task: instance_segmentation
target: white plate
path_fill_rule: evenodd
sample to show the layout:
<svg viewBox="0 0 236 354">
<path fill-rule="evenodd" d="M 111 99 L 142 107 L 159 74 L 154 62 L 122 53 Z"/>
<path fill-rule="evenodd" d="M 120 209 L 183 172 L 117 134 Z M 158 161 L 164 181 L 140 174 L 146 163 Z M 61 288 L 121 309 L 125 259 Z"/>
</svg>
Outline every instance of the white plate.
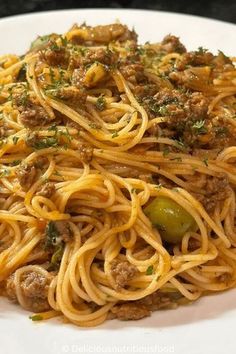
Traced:
<svg viewBox="0 0 236 354">
<path fill-rule="evenodd" d="M 135 322 L 128 322 L 108 321 L 98 328 L 82 329 L 69 324 L 63 324 L 56 320 L 40 323 L 33 323 L 28 319 L 29 313 L 1 298 L 0 303 L 0 353 L 5 354 L 28 354 L 93 353 L 164 353 L 187 354 L 210 354 L 235 353 L 236 309 L 236 289 L 222 294 L 202 298 L 194 304 L 174 310 L 169 310 L 155 313 L 149 318 Z M 73 23 L 85 21 L 89 24 L 99 24 L 110 23 L 118 19 L 122 22 L 134 27 L 140 36 L 140 42 L 161 40 L 164 35 L 171 33 L 179 36 L 190 50 L 202 46 L 214 51 L 220 49 L 229 55 L 236 55 L 236 25 L 190 16 L 160 12 L 133 10 L 75 10 L 43 13 L 30 15 L 18 16 L 0 20 L 0 54 L 11 53 L 22 53 L 29 47 L 29 43 L 39 34 L 44 34 L 52 32 L 62 32 L 69 28 Z"/>
</svg>

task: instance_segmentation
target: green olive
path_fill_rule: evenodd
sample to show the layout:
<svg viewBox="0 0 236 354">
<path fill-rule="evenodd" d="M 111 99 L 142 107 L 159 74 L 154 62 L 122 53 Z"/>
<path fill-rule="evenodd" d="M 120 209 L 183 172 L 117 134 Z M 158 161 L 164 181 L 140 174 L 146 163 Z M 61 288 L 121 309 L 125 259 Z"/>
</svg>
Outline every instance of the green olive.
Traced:
<svg viewBox="0 0 236 354">
<path fill-rule="evenodd" d="M 188 231 L 196 231 L 196 223 L 192 216 L 184 209 L 174 201 L 172 199 L 165 197 L 157 197 L 146 207 L 144 211 L 154 226 L 157 227 L 161 235 L 162 239 L 170 243 L 180 243 L 184 235 Z"/>
</svg>

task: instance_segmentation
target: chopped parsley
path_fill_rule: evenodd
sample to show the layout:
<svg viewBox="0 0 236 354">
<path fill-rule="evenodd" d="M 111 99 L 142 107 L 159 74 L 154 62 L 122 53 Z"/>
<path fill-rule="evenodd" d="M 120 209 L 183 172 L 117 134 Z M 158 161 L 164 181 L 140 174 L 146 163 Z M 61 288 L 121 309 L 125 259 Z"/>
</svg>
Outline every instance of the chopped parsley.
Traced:
<svg viewBox="0 0 236 354">
<path fill-rule="evenodd" d="M 42 315 L 36 314 L 29 317 L 32 321 L 39 321 L 43 320 L 43 317 L 41 316 Z"/>
<path fill-rule="evenodd" d="M 192 128 L 195 130 L 197 134 L 203 134 L 207 133 L 207 128 L 203 125 L 205 125 L 205 120 L 198 120 L 200 121 L 196 121 L 193 125 Z"/>
<path fill-rule="evenodd" d="M 153 265 L 151 265 L 147 268 L 146 273 L 146 275 L 152 275 L 153 273 Z"/>
<path fill-rule="evenodd" d="M 174 158 L 170 158 L 170 161 L 173 161 L 182 162 L 182 158 L 180 157 L 176 157 Z"/>
<path fill-rule="evenodd" d="M 49 71 L 49 72 L 51 84 L 55 84 L 55 80 L 56 82 L 55 77 L 55 72 L 54 71 L 50 66 Z"/>
<path fill-rule="evenodd" d="M 10 175 L 10 170 L 6 169 L 2 170 L 0 172 L 0 178 L 5 177 Z"/>
<path fill-rule="evenodd" d="M 51 41 L 50 49 L 53 51 L 60 51 L 61 49 L 54 40 L 52 43 Z"/>
<path fill-rule="evenodd" d="M 66 138 L 68 143 L 70 143 L 72 141 L 72 137 L 69 133 L 68 129 L 66 128 L 65 130 L 59 131 L 56 125 L 55 124 L 48 128 L 48 131 L 54 132 L 54 135 L 49 137 L 42 137 L 44 138 L 39 137 L 38 139 L 32 139 L 32 142 L 30 142 L 30 146 L 37 150 L 38 150 L 51 147 L 58 147 L 60 144 L 60 139 L 61 137 L 65 137 Z M 61 146 L 64 147 L 66 149 L 68 146 L 69 145 L 65 144 Z"/>
<path fill-rule="evenodd" d="M 166 103 L 161 105 L 153 98 L 149 98 L 151 99 L 148 99 L 147 103 L 150 110 L 152 112 L 161 116 L 165 116 L 169 114 L 167 106 L 165 106 L 169 103 Z"/>
<path fill-rule="evenodd" d="M 186 146 L 181 137 L 177 139 L 174 139 L 176 144 L 178 148 L 182 148 L 182 149 L 186 148 Z"/>
<path fill-rule="evenodd" d="M 203 162 L 206 166 L 207 168 L 208 166 L 208 158 L 205 158 L 202 160 Z"/>
<path fill-rule="evenodd" d="M 49 249 L 57 244 L 58 238 L 61 235 L 56 227 L 55 223 L 53 221 L 49 221 L 46 227 L 45 233 L 46 233 L 45 249 Z"/>
<path fill-rule="evenodd" d="M 163 105 L 159 107 L 158 112 L 161 116 L 169 115 L 168 114 L 168 108 L 164 105 Z"/>
<path fill-rule="evenodd" d="M 92 129 L 100 129 L 100 126 L 94 122 L 90 122 L 89 125 Z"/>
<path fill-rule="evenodd" d="M 136 53 L 140 55 L 144 55 L 146 51 L 144 47 L 140 46 L 136 48 Z"/>
<path fill-rule="evenodd" d="M 49 137 L 40 139 L 34 142 L 35 143 L 31 146 L 38 150 L 51 147 L 57 147 L 59 144 L 58 138 L 55 136 L 51 137 Z"/>
<path fill-rule="evenodd" d="M 48 131 L 52 131 L 57 132 L 58 130 L 57 126 L 55 123 L 51 125 L 48 129 Z"/>
<path fill-rule="evenodd" d="M 61 42 L 64 47 L 66 47 L 68 43 L 68 41 L 66 37 L 60 36 Z"/>
<path fill-rule="evenodd" d="M 26 81 L 26 64 L 25 62 L 19 71 L 17 78 L 18 83 L 19 82 Z"/>
<path fill-rule="evenodd" d="M 208 49 L 204 48 L 201 46 L 199 48 L 198 46 L 197 54 L 203 55 L 204 53 L 208 52 Z"/>
<path fill-rule="evenodd" d="M 72 137 L 69 132 L 67 128 L 66 128 L 64 132 L 64 130 L 59 132 L 59 135 L 62 136 L 67 137 L 65 138 L 69 141 L 67 142 L 70 142 L 72 141 Z"/>
<path fill-rule="evenodd" d="M 13 160 L 11 164 L 10 162 L 10 166 L 14 167 L 15 166 L 19 165 L 21 162 L 21 160 L 14 160 L 14 162 Z"/>
<path fill-rule="evenodd" d="M 13 136 L 12 141 L 13 139 L 13 144 L 16 145 L 19 139 L 19 137 L 15 136 Z"/>
<path fill-rule="evenodd" d="M 98 97 L 95 104 L 96 108 L 100 111 L 103 111 L 106 107 L 106 101 L 103 95 L 102 95 Z"/>
<path fill-rule="evenodd" d="M 229 131 L 227 127 L 223 126 L 221 127 L 217 127 L 215 128 L 215 132 L 216 136 L 222 138 L 228 135 Z"/>
<path fill-rule="evenodd" d="M 63 254 L 64 250 L 64 242 L 62 242 L 56 246 L 55 249 L 54 253 L 52 255 L 50 265 L 50 270 L 57 270 L 59 268 Z"/>
<path fill-rule="evenodd" d="M 112 138 L 115 138 L 119 136 L 118 132 L 116 131 L 112 134 Z"/>
<path fill-rule="evenodd" d="M 53 174 L 53 175 L 62 177 L 62 175 L 59 171 L 55 170 Z"/>
<path fill-rule="evenodd" d="M 164 147 L 163 152 L 163 157 L 166 157 L 170 152 L 170 151 L 169 147 Z"/>
</svg>

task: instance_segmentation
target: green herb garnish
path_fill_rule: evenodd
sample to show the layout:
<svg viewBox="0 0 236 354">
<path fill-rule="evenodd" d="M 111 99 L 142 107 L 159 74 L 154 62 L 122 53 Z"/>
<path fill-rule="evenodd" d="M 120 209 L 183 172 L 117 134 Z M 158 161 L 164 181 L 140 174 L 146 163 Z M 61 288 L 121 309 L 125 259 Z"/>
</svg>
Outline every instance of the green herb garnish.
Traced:
<svg viewBox="0 0 236 354">
<path fill-rule="evenodd" d="M 119 136 L 118 132 L 116 131 L 112 134 L 112 138 L 115 138 Z"/>
<path fill-rule="evenodd" d="M 11 167 L 19 165 L 21 162 L 21 160 L 14 160 L 14 162 L 13 160 L 11 164 L 10 162 L 10 166 L 13 166 Z"/>
<path fill-rule="evenodd" d="M 200 121 L 196 121 L 193 125 L 194 126 L 192 126 L 194 130 L 195 130 L 197 134 L 203 134 L 207 133 L 207 128 L 203 125 L 205 124 L 205 120 L 198 120 Z"/>
<path fill-rule="evenodd" d="M 0 172 L 0 178 L 5 177 L 10 175 L 10 170 L 6 169 L 2 170 Z"/>
<path fill-rule="evenodd" d="M 203 162 L 206 166 L 207 168 L 208 166 L 208 158 L 205 158 L 202 160 Z"/>
<path fill-rule="evenodd" d="M 13 136 L 12 141 L 13 139 L 13 144 L 16 145 L 19 139 L 19 137 L 15 136 Z"/>
<path fill-rule="evenodd" d="M 46 232 L 45 230 L 46 235 L 45 248 L 46 249 L 50 248 L 56 245 L 57 241 L 57 238 L 61 235 L 56 227 L 55 223 L 53 221 L 49 221 L 46 227 Z"/>
<path fill-rule="evenodd" d="M 95 104 L 96 108 L 100 111 L 103 111 L 106 107 L 106 101 L 103 95 L 102 95 L 98 97 Z"/>
<path fill-rule="evenodd" d="M 35 314 L 37 315 L 33 315 L 29 317 L 32 321 L 39 321 L 43 320 L 43 317 L 41 315 Z"/>
<path fill-rule="evenodd" d="M 169 147 L 164 147 L 163 152 L 163 157 L 166 157 L 170 152 L 170 151 Z"/>
<path fill-rule="evenodd" d="M 147 268 L 146 273 L 146 275 L 152 275 L 153 273 L 153 265 L 151 265 Z"/>
<path fill-rule="evenodd" d="M 57 147 L 59 144 L 58 138 L 55 136 L 51 137 L 49 137 L 41 139 L 40 139 L 33 144 L 32 147 L 38 150 L 51 147 Z"/>
<path fill-rule="evenodd" d="M 199 48 L 198 46 L 197 54 L 200 54 L 201 55 L 207 52 L 209 50 L 205 48 L 204 49 L 201 45 Z"/>
<path fill-rule="evenodd" d="M 63 254 L 64 250 L 64 242 L 62 242 L 56 246 L 55 251 L 52 256 L 50 266 L 51 264 L 51 269 L 53 269 L 55 270 L 59 268 Z"/>
</svg>

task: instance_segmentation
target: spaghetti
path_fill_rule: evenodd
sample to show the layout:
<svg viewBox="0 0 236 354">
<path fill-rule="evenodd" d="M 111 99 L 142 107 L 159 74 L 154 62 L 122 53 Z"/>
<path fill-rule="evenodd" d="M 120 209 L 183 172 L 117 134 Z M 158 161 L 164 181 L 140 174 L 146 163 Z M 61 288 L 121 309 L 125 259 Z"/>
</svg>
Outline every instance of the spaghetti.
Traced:
<svg viewBox="0 0 236 354">
<path fill-rule="evenodd" d="M 4 55 L 0 59 L 0 132 L 1 136 L 0 159 L 1 169 L 0 196 L 0 281 L 2 294 L 17 302 L 24 308 L 37 314 L 30 318 L 37 320 L 60 316 L 80 326 L 95 326 L 110 318 L 125 320 L 140 319 L 161 308 L 174 308 L 179 304 L 195 300 L 207 293 L 221 291 L 234 287 L 236 278 L 235 187 L 236 183 L 235 148 L 236 71 L 232 60 L 219 51 L 217 56 L 202 48 L 189 53 L 176 37 L 167 35 L 161 43 L 138 45 L 135 32 L 120 24 L 93 27 L 76 25 L 64 35 L 53 34 L 37 38 L 25 56 Z"/>
</svg>

